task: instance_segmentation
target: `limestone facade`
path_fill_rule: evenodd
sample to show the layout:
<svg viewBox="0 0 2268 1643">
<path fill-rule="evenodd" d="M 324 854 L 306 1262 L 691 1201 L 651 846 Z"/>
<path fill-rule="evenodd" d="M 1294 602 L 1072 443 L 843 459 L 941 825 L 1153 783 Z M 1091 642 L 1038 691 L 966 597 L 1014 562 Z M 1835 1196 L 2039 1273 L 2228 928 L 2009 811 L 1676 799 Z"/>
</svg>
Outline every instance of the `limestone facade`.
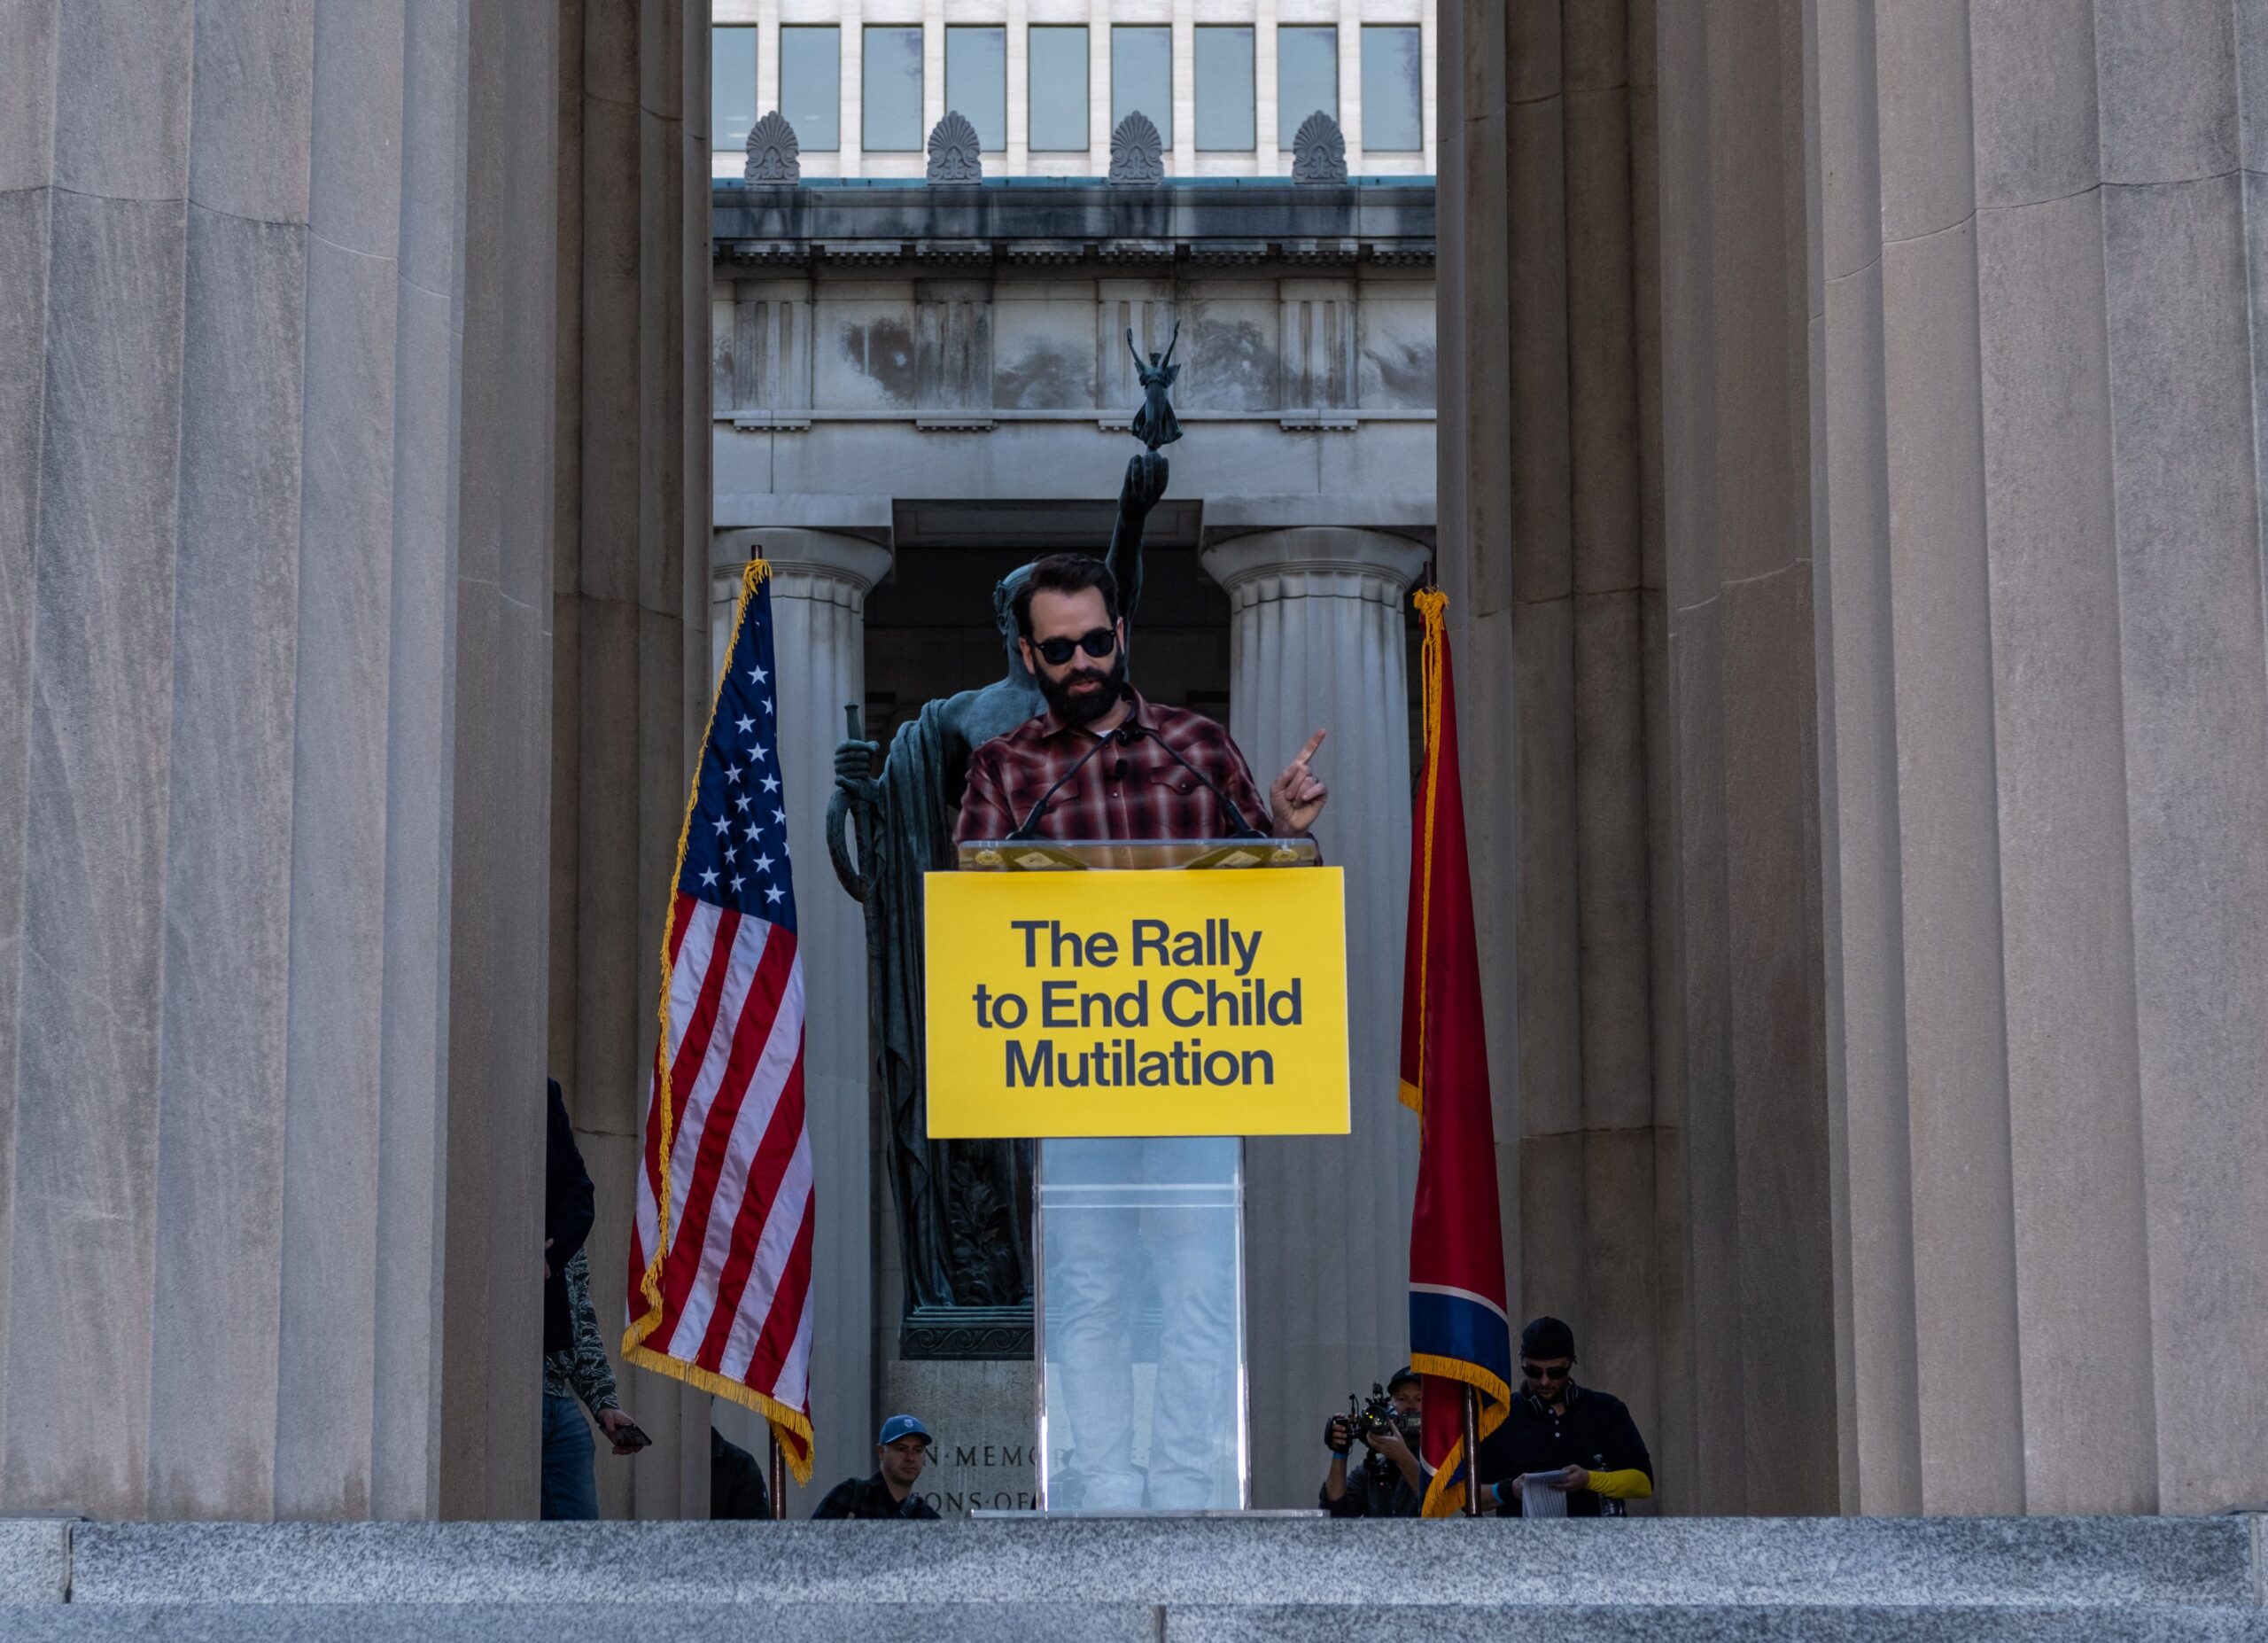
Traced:
<svg viewBox="0 0 2268 1643">
<path fill-rule="evenodd" d="M 1060 227 L 1076 262 L 997 256 L 979 207 L 862 267 L 798 222 L 750 216 L 712 259 L 707 5 L 414 0 L 242 7 L 31 0 L 0 19 L 0 1510 L 209 1518 L 519 1516 L 534 1511 L 540 1078 L 561 1077 L 603 1192 L 595 1269 L 617 1284 L 668 861 L 703 697 L 715 531 L 800 530 L 815 680 L 847 690 L 865 545 L 905 555 L 932 503 L 1107 497 L 1127 443 L 1107 421 L 1102 321 L 1238 303 L 1278 360 L 1273 402 L 1191 408 L 1174 489 L 1230 600 L 1231 722 L 1261 746 L 1344 681 L 1299 678 L 1268 635 L 1389 645 L 1385 596 L 1427 537 L 1433 445 L 1317 354 L 1285 398 L 1286 308 L 1369 300 L 1396 275 L 1363 225 L 1380 191 L 1351 185 L 1339 229 L 1216 228 L 1216 264 L 1185 248 L 1179 186 L 1138 233 Z M 2268 19 L 2257 0 L 1457 1 L 1441 8 L 1438 569 L 1455 611 L 1517 1311 L 1557 1311 L 1653 1439 L 1667 1510 L 1712 1512 L 2208 1511 L 2256 1497 L 2268 1444 L 2256 1370 L 2268 1344 L 2268 640 L 2263 640 L 2261 236 Z M 1407 1166 L 1379 1147 L 1332 1176 L 1287 1149 L 1254 1175 L 1256 1335 L 1297 1343 L 1322 1210 L 1267 1207 L 1270 1178 L 1336 1214 Z M 625 1397 L 659 1442 L 636 1462 L 600 1461 L 610 1514 L 700 1515 L 708 1401 L 636 1376 Z M 1312 1351 L 1332 1392 L 1387 1350 L 1396 1297 L 1373 1290 Z M 843 323 L 742 385 L 743 304 Z M 914 458 L 887 496 L 827 487 L 864 427 L 863 410 Z M 1069 345 L 1072 403 L 1001 393 L 1041 341 Z M 905 393 L 842 339 L 904 322 Z M 1317 1459 L 1262 1439 L 1261 1500 L 1286 1498 Z M 1406 815 L 1345 811 L 1350 848 L 1391 853 Z M 730 284 L 733 405 L 718 417 L 711 323 Z M 1293 206 L 1237 183 L 1248 222 Z M 734 247 L 817 242 L 801 262 Z"/>
<path fill-rule="evenodd" d="M 1171 194 L 1090 184 L 957 189 L 718 186 L 711 316 L 718 639 L 751 545 L 779 563 L 824 555 L 865 579 L 806 665 L 833 686 L 781 697 L 809 751 L 803 768 L 782 728 L 807 970 L 811 1079 L 814 1167 L 820 1204 L 842 1206 L 814 1359 L 828 1363 L 819 1437 L 862 1453 L 880 1398 L 925 1390 L 951 1413 L 953 1444 L 1028 1445 L 1030 1402 L 986 1409 L 962 1386 L 1029 1385 L 1028 1366 L 905 1361 L 892 1205 L 867 1124 L 863 924 L 827 870 L 822 831 L 833 750 L 868 672 L 916 687 L 897 712 L 998 676 L 985 575 L 943 589 L 975 632 L 965 655 L 929 675 L 872 650 L 861 614 L 868 588 L 975 543 L 1026 557 L 1059 547 L 1103 547 L 1141 395 L 1125 337 L 1161 351 L 1180 326 L 1171 487 L 1151 525 L 1146 612 L 1192 603 L 1171 579 L 1208 577 L 1227 594 L 1224 716 L 1259 770 L 1279 770 L 1313 728 L 1328 726 L 1332 805 L 1320 829 L 1325 851 L 1349 868 L 1350 947 L 1368 968 L 1349 977 L 1373 1006 L 1356 1030 L 1356 1135 L 1250 1146 L 1247 1166 L 1254 1500 L 1281 1506 L 1311 1499 L 1315 1422 L 1406 1359 L 1406 1208 L 1415 1177 L 1415 1135 L 1394 1096 L 1410 770 L 1404 592 L 1425 568 L 1433 530 L 1433 347 L 1432 191 L 1411 185 L 1184 185 Z M 1145 679 L 1176 676 L 1190 635 L 1136 623 Z"/>
</svg>

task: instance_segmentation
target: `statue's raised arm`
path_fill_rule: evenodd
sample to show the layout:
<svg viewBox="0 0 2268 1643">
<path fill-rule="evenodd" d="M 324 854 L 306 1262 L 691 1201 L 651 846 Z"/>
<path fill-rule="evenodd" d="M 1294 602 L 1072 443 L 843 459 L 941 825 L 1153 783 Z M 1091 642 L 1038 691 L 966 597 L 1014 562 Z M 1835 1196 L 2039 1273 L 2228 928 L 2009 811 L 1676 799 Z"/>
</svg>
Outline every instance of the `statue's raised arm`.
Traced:
<svg viewBox="0 0 2268 1643">
<path fill-rule="evenodd" d="M 1169 460 L 1156 450 L 1148 450 L 1130 458 L 1106 563 L 1117 586 L 1121 614 L 1130 631 L 1143 589 L 1143 541 L 1147 515 L 1166 492 L 1169 477 Z"/>
</svg>

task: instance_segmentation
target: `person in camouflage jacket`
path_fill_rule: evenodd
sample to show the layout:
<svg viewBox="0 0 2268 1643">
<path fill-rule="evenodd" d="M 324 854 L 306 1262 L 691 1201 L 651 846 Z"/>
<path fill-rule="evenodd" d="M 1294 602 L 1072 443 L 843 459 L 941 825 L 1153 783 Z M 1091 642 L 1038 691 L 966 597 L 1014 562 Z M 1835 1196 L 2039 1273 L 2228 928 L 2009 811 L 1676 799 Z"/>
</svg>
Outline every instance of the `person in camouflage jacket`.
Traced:
<svg viewBox="0 0 2268 1643">
<path fill-rule="evenodd" d="M 593 1445 L 588 1429 L 575 1404 L 579 1398 L 611 1443 L 618 1430 L 633 1423 L 619 1402 L 616 1381 L 590 1296 L 587 1251 L 579 1250 L 563 1269 L 572 1328 L 573 1347 L 546 1353 L 544 1364 L 545 1416 L 547 1428 L 543 1513 L 547 1518 L 594 1518 L 597 1516 Z M 629 1454 L 635 1451 L 617 1445 L 614 1453 Z"/>
</svg>

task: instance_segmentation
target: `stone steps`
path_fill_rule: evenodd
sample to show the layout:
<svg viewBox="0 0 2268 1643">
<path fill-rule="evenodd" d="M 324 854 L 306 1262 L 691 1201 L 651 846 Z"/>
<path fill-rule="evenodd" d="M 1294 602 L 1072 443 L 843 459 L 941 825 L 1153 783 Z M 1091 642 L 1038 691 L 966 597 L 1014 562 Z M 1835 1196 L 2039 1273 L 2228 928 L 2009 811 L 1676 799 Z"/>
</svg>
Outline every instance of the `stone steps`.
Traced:
<svg viewBox="0 0 2268 1643">
<path fill-rule="evenodd" d="M 1584 1522 L 1332 1522 L 1317 1517 L 1006 1519 L 936 1525 L 786 1523 L 113 1524 L 0 1521 L 0 1638 L 493 1638 L 548 1643 L 680 1633 L 717 1639 L 895 1636 L 1200 1643 L 1422 1635 L 1439 1641 L 1741 1639 L 2226 1639 L 2268 1643 L 2256 1519 L 1642 1520 Z"/>
</svg>

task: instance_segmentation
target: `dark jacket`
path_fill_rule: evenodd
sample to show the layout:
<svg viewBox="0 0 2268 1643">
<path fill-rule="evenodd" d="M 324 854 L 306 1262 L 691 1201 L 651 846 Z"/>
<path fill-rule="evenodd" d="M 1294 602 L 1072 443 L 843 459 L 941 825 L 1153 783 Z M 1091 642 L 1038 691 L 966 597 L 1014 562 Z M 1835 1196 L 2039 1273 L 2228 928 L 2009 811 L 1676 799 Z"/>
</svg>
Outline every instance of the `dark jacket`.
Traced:
<svg viewBox="0 0 2268 1643">
<path fill-rule="evenodd" d="M 585 1243 L 595 1219 L 594 1190 L 579 1151 L 559 1084 L 548 1079 L 545 1235 L 550 1242 L 542 1257 L 549 1273 L 544 1289 L 544 1349 L 547 1353 L 575 1349 L 574 1326 L 564 1267 Z"/>
<path fill-rule="evenodd" d="M 916 1492 L 910 1492 L 901 1504 L 892 1497 L 879 1471 L 866 1480 L 847 1479 L 828 1492 L 812 1515 L 814 1519 L 937 1520 L 940 1515 Z"/>
<path fill-rule="evenodd" d="M 1416 1517 L 1421 1515 L 1423 1501 L 1421 1493 L 1411 1487 L 1398 1468 L 1382 1460 L 1378 1467 L 1366 1460 L 1349 1464 L 1344 1494 L 1334 1502 L 1319 1488 L 1317 1503 L 1333 1518 L 1375 1517 Z"/>
<path fill-rule="evenodd" d="M 1561 1469 L 1572 1464 L 1597 1471 L 1640 1470 L 1653 1478 L 1650 1454 L 1625 1405 L 1614 1396 L 1570 1383 L 1563 1413 L 1555 1414 L 1544 1401 L 1523 1391 L 1514 1397 L 1505 1421 L 1481 1445 L 1481 1481 L 1489 1485 L 1532 1472 Z M 1602 1498 L 1590 1491 L 1575 1491 L 1566 1496 L 1570 1516 L 1602 1516 Z M 1518 1515 L 1517 1491 L 1508 1491 L 1514 1501 L 1503 1508 L 1503 1515 Z"/>
<path fill-rule="evenodd" d="M 712 1520 L 754 1520 L 772 1518 L 773 1514 L 764 1469 L 752 1453 L 724 1438 L 713 1426 L 711 1431 L 711 1507 L 710 1515 Z"/>
</svg>

